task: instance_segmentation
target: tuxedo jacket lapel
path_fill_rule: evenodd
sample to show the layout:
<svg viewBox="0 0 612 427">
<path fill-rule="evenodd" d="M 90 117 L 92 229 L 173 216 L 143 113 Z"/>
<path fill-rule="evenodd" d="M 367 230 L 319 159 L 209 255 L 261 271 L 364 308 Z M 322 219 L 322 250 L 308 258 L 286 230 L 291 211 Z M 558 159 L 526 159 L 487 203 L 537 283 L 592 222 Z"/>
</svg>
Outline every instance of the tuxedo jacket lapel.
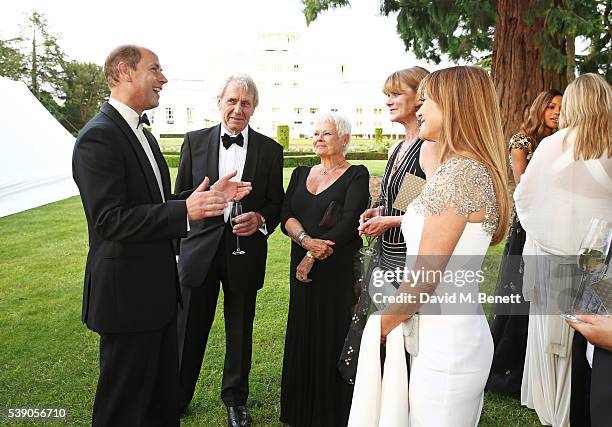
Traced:
<svg viewBox="0 0 612 427">
<path fill-rule="evenodd" d="M 144 129 L 143 128 L 143 133 L 148 141 L 157 164 L 160 171 L 164 196 L 166 200 L 170 197 L 171 191 L 170 176 L 168 168 L 160 148 L 157 142 L 151 133 Z"/>
<path fill-rule="evenodd" d="M 147 185 L 151 198 L 156 203 L 161 203 L 162 201 L 156 178 L 148 158 L 140 142 L 128 124 L 113 106 L 105 102 L 100 110 L 109 117 L 121 130 L 126 137 L 135 152 L 138 162 L 142 171 L 145 176 Z M 165 168 L 160 167 L 160 171 Z"/>
<path fill-rule="evenodd" d="M 214 184 L 219 178 L 219 154 L 220 136 L 220 132 L 221 126 L 217 125 L 210 133 L 208 144 L 207 163 L 207 168 L 206 168 L 210 182 L 210 185 Z"/>
<path fill-rule="evenodd" d="M 247 153 L 243 170 L 241 181 L 252 182 L 254 178 L 259 155 L 261 142 L 257 136 L 254 132 L 250 126 L 249 129 L 249 137 L 248 142 Z"/>
</svg>

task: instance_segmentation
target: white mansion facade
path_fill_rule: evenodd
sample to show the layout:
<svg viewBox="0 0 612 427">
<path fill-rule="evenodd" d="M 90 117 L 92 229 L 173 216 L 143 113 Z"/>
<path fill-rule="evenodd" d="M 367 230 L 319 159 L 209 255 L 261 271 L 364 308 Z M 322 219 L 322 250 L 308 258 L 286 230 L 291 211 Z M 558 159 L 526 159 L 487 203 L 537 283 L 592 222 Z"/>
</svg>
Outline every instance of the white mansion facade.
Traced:
<svg viewBox="0 0 612 427">
<path fill-rule="evenodd" d="M 214 125 L 221 120 L 217 106 L 217 97 L 220 88 L 227 76 L 236 72 L 246 72 L 252 76 L 259 90 L 260 102 L 251 120 L 251 127 L 276 139 L 277 125 L 289 125 L 291 138 L 310 135 L 317 113 L 329 111 L 343 112 L 351 121 L 353 136 L 373 137 L 376 128 L 382 128 L 385 135 L 403 135 L 403 126 L 389 122 L 389 114 L 385 104 L 386 98 L 381 89 L 387 75 L 375 75 L 365 79 L 359 63 L 368 59 L 345 60 L 337 53 L 325 48 L 326 56 L 320 52 L 307 52 L 299 43 L 300 36 L 292 31 L 260 34 L 256 48 L 239 56 L 240 69 L 229 69 L 226 64 L 211 63 L 203 75 L 207 80 L 170 80 L 164 87 L 158 108 L 148 112 L 153 133 L 157 136 L 161 134 L 182 134 L 188 131 Z"/>
</svg>

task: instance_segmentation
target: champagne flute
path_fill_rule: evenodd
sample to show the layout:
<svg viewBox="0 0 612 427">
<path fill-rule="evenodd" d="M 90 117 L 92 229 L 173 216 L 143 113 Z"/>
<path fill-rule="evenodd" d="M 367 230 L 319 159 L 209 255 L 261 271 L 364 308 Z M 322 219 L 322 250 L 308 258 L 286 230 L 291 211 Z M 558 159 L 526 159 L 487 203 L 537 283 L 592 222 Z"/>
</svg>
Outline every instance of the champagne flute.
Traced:
<svg viewBox="0 0 612 427">
<path fill-rule="evenodd" d="M 367 246 L 361 248 L 359 251 L 360 254 L 368 256 L 374 256 L 377 252 L 374 247 L 374 243 L 376 240 L 376 236 L 366 236 Z M 375 203 L 372 204 L 372 208 L 378 210 L 378 216 L 384 216 L 386 212 L 386 198 L 382 193 L 377 199 Z"/>
<path fill-rule="evenodd" d="M 242 215 L 243 211 L 241 203 L 238 201 L 233 201 L 233 202 L 230 214 L 230 223 L 232 227 L 236 226 L 237 224 L 235 220 L 237 216 Z M 231 253 L 234 255 L 242 255 L 246 252 L 240 248 L 239 237 L 240 236 L 236 235 L 237 248 Z"/>
<path fill-rule="evenodd" d="M 579 288 L 572 302 L 568 313 L 563 313 L 562 316 L 571 321 L 578 321 L 575 314 L 581 311 L 583 297 L 588 279 L 593 278 L 597 279 L 603 277 L 608 267 L 610 261 L 612 234 L 612 223 L 608 221 L 598 218 L 592 218 L 587 233 L 582 242 L 578 251 L 577 259 L 578 265 L 582 272 Z"/>
</svg>

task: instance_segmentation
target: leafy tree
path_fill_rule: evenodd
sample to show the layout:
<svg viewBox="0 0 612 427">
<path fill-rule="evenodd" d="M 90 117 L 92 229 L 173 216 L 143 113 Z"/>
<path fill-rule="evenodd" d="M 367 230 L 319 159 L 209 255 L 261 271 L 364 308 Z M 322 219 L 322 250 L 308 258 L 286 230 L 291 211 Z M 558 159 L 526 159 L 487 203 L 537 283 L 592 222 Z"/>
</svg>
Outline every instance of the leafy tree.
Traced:
<svg viewBox="0 0 612 427">
<path fill-rule="evenodd" d="M 13 39 L 0 40 L 0 76 L 8 77 L 14 80 L 19 80 L 27 72 L 24 55 L 18 49 L 12 46 L 20 41 L 17 37 Z"/>
<path fill-rule="evenodd" d="M 452 61 L 465 60 L 489 66 L 500 100 L 506 136 L 516 132 L 527 108 L 539 92 L 552 87 L 563 89 L 573 80 L 576 69 L 580 72 L 599 72 L 612 81 L 612 27 L 610 23 L 611 1 L 606 0 L 381 0 L 381 12 L 386 15 L 397 12 L 397 30 L 407 49 L 420 58 L 439 63 L 444 53 Z M 350 5 L 350 0 L 302 0 L 307 23 L 313 22 L 319 13 L 330 8 Z M 577 37 L 588 45 L 586 53 L 577 55 L 574 50 Z"/>
<path fill-rule="evenodd" d="M 6 40 L 0 40 L 0 75 L 25 82 L 34 95 L 57 119 L 61 120 L 61 107 L 57 101 L 63 95 L 62 86 L 65 75 L 64 71 L 66 62 L 65 55 L 58 42 L 58 38 L 49 31 L 45 16 L 36 11 L 32 11 L 21 29 L 21 36 Z"/>
<path fill-rule="evenodd" d="M 65 78 L 62 85 L 62 89 L 63 93 L 62 97 L 65 101 L 62 107 L 62 118 L 61 123 L 70 131 L 74 133 L 79 131 L 87 122 L 99 109 L 101 104 L 108 95 L 108 89 L 107 82 L 102 67 L 93 63 L 83 63 L 73 61 L 65 63 Z"/>
<path fill-rule="evenodd" d="M 32 11 L 23 28 L 21 39 L 24 44 L 25 59 L 28 73 L 25 77 L 25 81 L 32 92 L 39 100 L 57 119 L 61 121 L 61 109 L 56 100 L 62 96 L 62 83 L 64 79 L 65 55 L 58 42 L 58 38 L 49 31 L 47 21 L 45 16 L 36 11 Z"/>
</svg>

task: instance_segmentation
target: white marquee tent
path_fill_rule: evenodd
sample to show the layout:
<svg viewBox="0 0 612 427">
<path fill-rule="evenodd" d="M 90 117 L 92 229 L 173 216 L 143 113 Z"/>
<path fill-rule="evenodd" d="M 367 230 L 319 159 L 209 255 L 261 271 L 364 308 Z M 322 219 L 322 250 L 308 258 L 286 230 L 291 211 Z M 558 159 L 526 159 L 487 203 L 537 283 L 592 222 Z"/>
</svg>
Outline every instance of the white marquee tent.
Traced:
<svg viewBox="0 0 612 427">
<path fill-rule="evenodd" d="M 70 197 L 78 194 L 78 190 L 72 179 L 71 164 L 72 152 L 75 139 L 46 109 L 32 94 L 24 83 L 0 77 L 0 155 L 2 159 L 0 170 L 0 217 L 5 216 Z"/>
</svg>

